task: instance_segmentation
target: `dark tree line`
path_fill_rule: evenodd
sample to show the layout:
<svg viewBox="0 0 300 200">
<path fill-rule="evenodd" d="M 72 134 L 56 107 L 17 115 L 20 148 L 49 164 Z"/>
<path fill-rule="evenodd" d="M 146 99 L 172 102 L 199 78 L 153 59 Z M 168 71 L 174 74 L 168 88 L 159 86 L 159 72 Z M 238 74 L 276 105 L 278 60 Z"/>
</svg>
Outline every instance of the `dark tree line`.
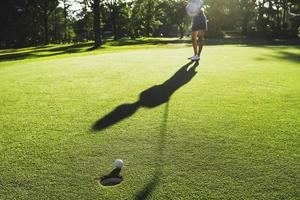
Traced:
<svg viewBox="0 0 300 200">
<path fill-rule="evenodd" d="M 116 40 L 125 37 L 137 38 L 143 36 L 177 36 L 182 37 L 188 34 L 191 21 L 185 12 L 185 6 L 188 0 L 77 0 L 6 0 L 0 2 L 0 47 L 17 47 L 53 43 L 63 43 L 89 41 L 91 40 L 95 41 L 95 47 L 101 46 L 104 38 L 111 37 Z M 204 7 L 209 20 L 209 26 L 208 37 L 222 37 L 225 31 L 235 31 L 249 37 L 284 38 L 298 37 L 299 33 L 300 19 L 300 0 L 206 0 Z M 80 4 L 80 8 L 76 11 L 71 9 L 75 1 Z"/>
</svg>

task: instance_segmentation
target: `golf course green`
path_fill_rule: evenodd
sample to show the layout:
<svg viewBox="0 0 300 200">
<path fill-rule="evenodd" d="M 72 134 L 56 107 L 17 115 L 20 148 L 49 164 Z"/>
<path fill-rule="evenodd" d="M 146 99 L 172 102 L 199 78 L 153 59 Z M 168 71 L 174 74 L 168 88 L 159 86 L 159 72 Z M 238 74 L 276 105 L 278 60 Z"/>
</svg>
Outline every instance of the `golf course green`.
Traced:
<svg viewBox="0 0 300 200">
<path fill-rule="evenodd" d="M 61 45 L 51 45 L 32 48 L 0 50 L 0 200 L 15 199 L 78 199 L 129 200 L 236 199 L 299 200 L 300 190 L 300 46 L 290 45 L 249 45 L 245 44 L 205 45 L 199 65 L 189 62 L 187 58 L 192 55 L 192 47 L 184 43 L 162 44 L 151 43 L 119 46 L 109 46 L 93 51 L 88 50 L 89 44 L 71 48 Z M 110 187 L 103 187 L 99 182 L 101 176 L 108 174 L 114 169 L 115 159 L 122 159 L 124 163 L 121 173 L 124 179 L 121 184 Z"/>
</svg>

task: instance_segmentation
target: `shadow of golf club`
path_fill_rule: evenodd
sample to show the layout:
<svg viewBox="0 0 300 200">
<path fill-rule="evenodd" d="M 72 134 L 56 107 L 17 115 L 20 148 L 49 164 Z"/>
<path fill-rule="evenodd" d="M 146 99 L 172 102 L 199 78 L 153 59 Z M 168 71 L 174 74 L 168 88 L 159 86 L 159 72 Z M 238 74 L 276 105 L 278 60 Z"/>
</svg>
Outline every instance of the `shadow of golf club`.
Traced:
<svg viewBox="0 0 300 200">
<path fill-rule="evenodd" d="M 135 200 L 143 200 L 147 199 L 149 195 L 151 195 L 156 188 L 159 184 L 161 175 L 162 175 L 163 165 L 163 160 L 166 143 L 166 139 L 167 125 L 169 110 L 169 102 L 167 102 L 165 106 L 164 114 L 163 116 L 163 120 L 161 124 L 158 147 L 157 152 L 155 155 L 158 155 L 155 160 L 154 165 L 156 166 L 153 177 L 152 178 L 149 182 L 149 183 L 144 186 L 136 195 Z"/>
<path fill-rule="evenodd" d="M 168 102 L 173 93 L 181 87 L 189 82 L 195 76 L 197 72 L 195 70 L 199 64 L 198 62 L 190 62 L 180 68 L 173 76 L 162 84 L 153 86 L 146 90 L 140 93 L 139 101 L 129 104 L 123 104 L 118 106 L 112 111 L 94 123 L 92 129 L 95 131 L 100 131 L 109 127 L 133 115 L 140 107 L 153 108 L 158 106 L 164 103 Z M 189 67 L 193 63 L 195 64 L 190 68 Z"/>
</svg>

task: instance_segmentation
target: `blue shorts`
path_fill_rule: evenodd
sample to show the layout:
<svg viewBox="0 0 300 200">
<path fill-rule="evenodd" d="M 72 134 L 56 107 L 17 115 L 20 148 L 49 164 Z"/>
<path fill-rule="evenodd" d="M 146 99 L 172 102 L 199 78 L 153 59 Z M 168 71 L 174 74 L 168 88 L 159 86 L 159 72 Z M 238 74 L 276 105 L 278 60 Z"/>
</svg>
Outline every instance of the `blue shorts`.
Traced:
<svg viewBox="0 0 300 200">
<path fill-rule="evenodd" d="M 207 31 L 207 18 L 202 10 L 201 12 L 200 10 L 199 14 L 194 17 L 193 16 L 192 23 L 192 31 L 196 31 L 203 30 Z"/>
</svg>

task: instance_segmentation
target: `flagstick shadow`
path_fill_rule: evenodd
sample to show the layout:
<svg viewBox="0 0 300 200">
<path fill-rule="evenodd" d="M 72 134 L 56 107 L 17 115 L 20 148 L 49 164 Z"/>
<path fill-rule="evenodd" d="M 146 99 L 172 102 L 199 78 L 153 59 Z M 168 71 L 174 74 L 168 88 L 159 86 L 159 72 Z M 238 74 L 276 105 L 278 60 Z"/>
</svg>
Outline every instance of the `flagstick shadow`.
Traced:
<svg viewBox="0 0 300 200">
<path fill-rule="evenodd" d="M 152 178 L 149 183 L 144 186 L 137 194 L 135 198 L 135 200 L 144 200 L 148 198 L 148 196 L 152 194 L 159 184 L 163 169 L 163 159 L 165 150 L 166 142 L 167 125 L 169 110 L 169 102 L 167 102 L 165 106 L 164 114 L 163 116 L 163 120 L 161 124 L 158 147 L 157 152 L 155 155 L 157 155 L 157 157 L 154 163 L 155 167 L 156 166 L 154 174 Z"/>
</svg>

